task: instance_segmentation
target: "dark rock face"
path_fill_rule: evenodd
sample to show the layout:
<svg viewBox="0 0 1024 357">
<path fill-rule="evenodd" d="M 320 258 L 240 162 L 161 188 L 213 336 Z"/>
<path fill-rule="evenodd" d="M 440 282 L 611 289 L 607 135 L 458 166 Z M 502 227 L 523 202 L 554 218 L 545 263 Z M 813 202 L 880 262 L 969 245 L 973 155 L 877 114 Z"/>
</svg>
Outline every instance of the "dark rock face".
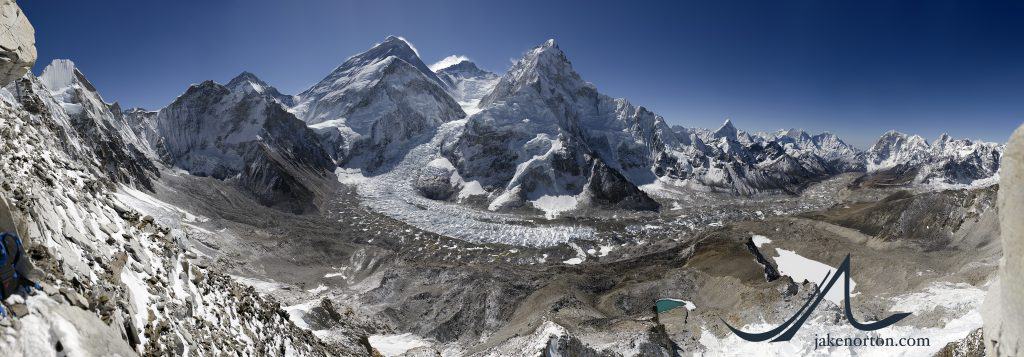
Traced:
<svg viewBox="0 0 1024 357">
<path fill-rule="evenodd" d="M 192 87 L 170 105 L 160 111 L 157 117 L 157 127 L 161 137 L 158 150 L 169 164 L 182 168 L 196 175 L 235 180 L 262 204 L 297 213 L 307 212 L 316 208 L 327 173 L 335 166 L 319 144 L 315 134 L 305 124 L 283 108 L 280 103 L 258 86 L 243 86 L 239 82 L 247 79 L 235 79 L 231 88 L 208 81 Z"/>
<path fill-rule="evenodd" d="M 600 160 L 594 160 L 587 188 L 593 199 L 601 205 L 609 205 L 621 208 L 636 210 L 658 210 L 660 205 L 639 189 L 618 172 L 611 169 Z"/>
<path fill-rule="evenodd" d="M 451 177 L 453 172 L 444 168 L 436 167 L 426 167 L 420 171 L 413 182 L 414 187 L 425 197 L 436 200 L 447 200 L 454 194 L 455 190 L 451 183 Z"/>
<path fill-rule="evenodd" d="M 117 132 L 107 123 L 97 121 L 93 118 L 82 115 L 71 115 L 73 127 L 91 146 L 101 162 L 101 166 L 114 181 L 125 183 L 135 183 L 148 189 L 152 189 L 152 177 L 159 177 L 159 171 L 152 161 L 136 146 L 125 142 Z"/>
<path fill-rule="evenodd" d="M 263 143 L 253 143 L 245 152 L 246 164 L 238 178 L 239 185 L 247 191 L 253 194 L 258 202 L 268 206 L 299 214 L 316 210 L 320 199 L 315 189 L 316 182 L 310 182 L 310 177 L 320 177 L 324 173 L 314 171 L 299 165 L 294 165 L 289 162 L 271 147 Z"/>
<path fill-rule="evenodd" d="M 547 347 L 543 353 L 543 357 L 566 357 L 570 356 L 587 357 L 611 357 L 617 355 L 607 351 L 598 351 L 586 345 L 576 337 L 569 335 L 562 336 L 552 336 L 548 342 Z"/>
<path fill-rule="evenodd" d="M 982 328 L 978 328 L 960 340 L 954 341 L 949 343 L 933 355 L 935 357 L 982 357 L 987 355 L 986 353 Z"/>
<path fill-rule="evenodd" d="M 159 171 L 154 163 L 140 149 L 137 144 L 126 140 L 120 128 L 122 114 L 117 104 L 111 105 L 103 102 L 96 90 L 80 71 L 67 61 L 56 61 L 46 68 L 48 72 L 55 67 L 65 67 L 72 79 L 64 88 L 48 88 L 37 79 L 30 76 L 16 81 L 13 89 L 22 105 L 31 113 L 43 116 L 66 115 L 70 130 L 54 125 L 54 129 L 60 131 L 65 135 L 74 136 L 78 140 L 62 142 L 73 152 L 83 148 L 73 148 L 73 143 L 80 143 L 88 147 L 100 162 L 99 168 L 115 182 L 133 185 L 148 189 L 152 189 L 152 179 L 159 177 Z M 61 91 L 50 104 L 54 108 L 49 108 L 39 94 L 46 91 L 46 97 L 50 97 L 50 91 Z M 76 111 L 64 110 L 60 106 L 74 106 L 81 109 Z"/>
<path fill-rule="evenodd" d="M 766 281 L 771 282 L 779 279 L 781 275 L 772 262 L 768 261 L 761 253 L 751 238 L 749 238 L 745 244 L 745 248 L 753 254 L 758 264 L 762 265 Z"/>
<path fill-rule="evenodd" d="M 868 173 L 858 178 L 850 186 L 855 188 L 864 187 L 876 187 L 878 188 L 885 187 L 906 186 L 912 184 L 919 171 L 919 167 L 913 165 L 901 164 L 891 168 Z"/>
</svg>

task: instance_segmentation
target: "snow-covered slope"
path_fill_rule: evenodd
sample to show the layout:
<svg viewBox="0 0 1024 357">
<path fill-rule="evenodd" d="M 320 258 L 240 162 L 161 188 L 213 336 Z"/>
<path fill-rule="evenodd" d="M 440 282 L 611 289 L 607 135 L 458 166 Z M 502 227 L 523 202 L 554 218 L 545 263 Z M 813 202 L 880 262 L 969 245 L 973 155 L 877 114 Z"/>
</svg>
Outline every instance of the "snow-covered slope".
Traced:
<svg viewBox="0 0 1024 357">
<path fill-rule="evenodd" d="M 133 132 L 134 136 L 141 141 L 140 149 L 150 157 L 159 160 L 160 154 L 157 149 L 161 146 L 162 138 L 157 128 L 157 119 L 158 111 L 152 111 L 141 108 L 130 108 L 121 112 L 122 114 L 123 125 L 129 130 Z"/>
<path fill-rule="evenodd" d="M 333 168 L 333 163 L 321 147 L 313 131 L 285 109 L 271 94 L 266 85 L 248 73 L 244 73 L 225 86 L 209 81 L 191 87 L 157 115 L 157 130 L 161 136 L 159 149 L 164 160 L 195 175 L 210 176 L 219 179 L 237 179 L 240 186 L 253 193 L 261 203 L 297 212 L 313 209 L 321 195 L 318 182 Z"/>
<path fill-rule="evenodd" d="M 295 97 L 291 111 L 316 131 L 328 153 L 339 163 L 368 169 L 373 171 L 400 157 L 410 148 L 411 141 L 434 132 L 442 123 L 463 118 L 465 114 L 457 103 L 446 92 L 447 85 L 425 66 L 413 48 L 403 39 L 392 36 L 369 50 L 350 58 L 321 81 Z"/>
<path fill-rule="evenodd" d="M 76 70 L 51 69 L 42 84 L 31 74 L 0 90 L 0 196 L 6 199 L 38 274 L 34 277 L 43 289 L 25 299 L 16 296 L 5 301 L 15 317 L 7 317 L 0 332 L 0 351 L 9 356 L 69 355 L 213 355 L 231 353 L 254 355 L 328 355 L 326 347 L 308 332 L 293 326 L 277 303 L 260 296 L 214 270 L 189 262 L 195 255 L 190 251 L 186 232 L 161 226 L 123 203 L 114 190 L 139 192 L 122 184 L 146 186 L 125 167 L 152 167 L 145 155 L 128 156 L 120 136 L 126 132 L 110 128 L 108 110 L 90 97 L 91 90 Z"/>
<path fill-rule="evenodd" d="M 918 135 L 909 135 L 894 131 L 888 131 L 866 152 L 867 170 L 872 173 L 880 173 L 897 174 L 905 177 L 907 182 L 946 185 L 968 185 L 980 180 L 992 180 L 998 178 L 999 163 L 1005 145 L 994 143 L 952 138 L 948 135 L 944 134 L 931 143 Z"/>
<path fill-rule="evenodd" d="M 467 114 L 474 114 L 480 111 L 479 104 L 480 100 L 492 91 L 502 76 L 478 68 L 474 63 L 467 60 L 463 60 L 448 66 L 438 69 L 436 72 L 439 78 L 448 84 L 449 92 Z"/>
</svg>

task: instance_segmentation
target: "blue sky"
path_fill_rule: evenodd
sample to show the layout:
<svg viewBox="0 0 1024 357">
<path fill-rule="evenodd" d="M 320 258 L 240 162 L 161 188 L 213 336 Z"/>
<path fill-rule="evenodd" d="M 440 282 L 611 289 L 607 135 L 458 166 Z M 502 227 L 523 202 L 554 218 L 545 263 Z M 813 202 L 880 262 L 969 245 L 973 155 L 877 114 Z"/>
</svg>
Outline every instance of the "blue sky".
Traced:
<svg viewBox="0 0 1024 357">
<path fill-rule="evenodd" d="M 428 64 L 452 54 L 466 55 L 483 68 L 501 73 L 526 50 L 554 37 L 582 76 L 605 93 L 652 109 L 673 124 L 715 128 L 728 116 L 742 129 L 755 131 L 794 127 L 835 133 L 863 148 L 888 129 L 921 134 L 930 139 L 945 131 L 955 136 L 1003 142 L 1024 118 L 1024 2 L 1017 1 L 660 1 L 487 1 L 139 0 L 19 1 L 35 28 L 40 59 L 36 73 L 53 58 L 71 58 L 109 100 L 158 110 L 191 85 L 210 78 L 222 83 L 247 69 L 286 93 L 297 93 L 319 80 L 342 61 L 394 33 L 410 40 Z"/>
</svg>

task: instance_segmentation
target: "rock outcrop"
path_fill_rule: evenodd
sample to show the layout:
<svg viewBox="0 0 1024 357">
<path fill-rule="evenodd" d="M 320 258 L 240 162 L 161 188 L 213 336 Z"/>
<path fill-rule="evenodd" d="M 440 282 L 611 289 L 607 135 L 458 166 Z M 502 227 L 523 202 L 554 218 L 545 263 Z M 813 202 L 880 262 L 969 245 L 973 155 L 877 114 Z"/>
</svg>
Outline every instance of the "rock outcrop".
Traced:
<svg viewBox="0 0 1024 357">
<path fill-rule="evenodd" d="M 1024 219 L 1020 219 L 1024 214 L 1024 126 L 1020 126 L 1013 135 L 1008 143 L 1002 160 L 1001 185 L 998 197 L 998 204 L 1003 255 L 996 283 L 991 285 L 984 307 L 984 329 L 986 352 L 996 356 L 1016 356 L 1024 353 L 1024 312 Z"/>
<path fill-rule="evenodd" d="M 14 0 L 0 0 L 0 22 L 3 26 L 0 30 L 0 86 L 4 86 L 28 72 L 35 63 L 37 56 L 35 45 L 34 29 L 23 12 Z"/>
</svg>

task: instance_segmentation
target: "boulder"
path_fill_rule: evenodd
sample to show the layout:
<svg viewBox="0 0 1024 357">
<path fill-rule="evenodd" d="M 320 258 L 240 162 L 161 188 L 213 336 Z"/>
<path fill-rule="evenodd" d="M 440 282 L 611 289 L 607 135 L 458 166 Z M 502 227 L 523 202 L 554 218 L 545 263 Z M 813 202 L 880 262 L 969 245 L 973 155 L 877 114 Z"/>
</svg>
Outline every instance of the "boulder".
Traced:
<svg viewBox="0 0 1024 357">
<path fill-rule="evenodd" d="M 1024 309 L 1024 222 L 1021 218 L 1024 213 L 1024 125 L 1015 131 L 1007 145 L 1002 158 L 998 199 L 998 207 L 1000 218 L 1000 232 L 1003 250 L 1003 254 L 996 282 L 991 285 L 983 308 L 984 332 L 987 354 L 998 356 L 1020 355 L 1024 350 Z"/>
<path fill-rule="evenodd" d="M 37 56 L 35 45 L 34 29 L 23 12 L 14 0 L 0 0 L 0 24 L 4 25 L 0 29 L 0 86 L 4 86 L 28 72 L 35 63 Z"/>
</svg>

